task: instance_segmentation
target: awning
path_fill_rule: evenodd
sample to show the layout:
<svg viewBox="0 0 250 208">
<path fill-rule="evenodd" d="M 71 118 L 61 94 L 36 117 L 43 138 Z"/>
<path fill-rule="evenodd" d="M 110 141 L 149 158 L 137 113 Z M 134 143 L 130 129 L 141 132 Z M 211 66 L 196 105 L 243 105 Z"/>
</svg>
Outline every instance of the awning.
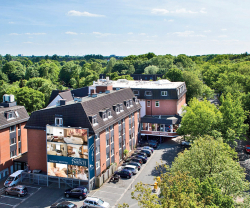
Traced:
<svg viewBox="0 0 250 208">
<path fill-rule="evenodd" d="M 12 161 L 16 162 L 26 162 L 27 164 L 28 160 L 28 152 L 25 153 L 17 157 Z"/>
<path fill-rule="evenodd" d="M 145 116 L 141 118 L 141 123 L 149 123 L 164 124 L 169 125 L 176 124 L 180 124 L 181 120 L 182 117 L 177 115 L 171 116 L 151 116 L 145 115 Z"/>
</svg>

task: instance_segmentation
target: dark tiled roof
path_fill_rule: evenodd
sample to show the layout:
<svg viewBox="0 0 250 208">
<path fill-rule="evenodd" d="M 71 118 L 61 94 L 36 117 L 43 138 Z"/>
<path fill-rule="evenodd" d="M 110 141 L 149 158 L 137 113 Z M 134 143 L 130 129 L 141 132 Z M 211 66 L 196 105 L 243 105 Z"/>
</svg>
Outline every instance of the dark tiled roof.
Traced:
<svg viewBox="0 0 250 208">
<path fill-rule="evenodd" d="M 74 93 L 74 97 L 83 97 L 88 96 L 88 87 L 82 87 L 84 88 L 80 88 L 72 90 L 71 91 L 72 97 Z"/>
<path fill-rule="evenodd" d="M 131 99 L 135 96 L 130 88 L 127 88 L 122 90 L 116 91 L 112 91 L 108 94 L 98 94 L 97 98 L 88 97 L 84 97 L 81 102 L 76 102 L 72 101 L 68 102 L 63 106 L 56 106 L 48 108 L 33 112 L 30 118 L 25 127 L 28 129 L 46 129 L 46 124 L 54 125 L 56 115 L 62 116 L 64 126 L 88 128 L 90 133 L 98 133 L 106 128 L 111 125 L 118 122 L 118 121 L 141 108 L 140 104 L 135 104 L 133 100 L 133 106 L 128 109 L 125 106 L 123 101 L 126 100 Z M 110 118 L 105 121 L 101 118 L 99 112 L 105 108 L 110 108 L 112 113 L 112 118 Z M 118 114 L 117 115 L 112 106 L 119 103 L 123 103 L 123 107 L 124 111 Z M 94 126 L 90 123 L 89 116 L 93 115 L 97 115 L 98 125 Z"/>
<path fill-rule="evenodd" d="M 13 125 L 19 124 L 25 122 L 29 119 L 29 116 L 24 106 L 14 106 L 12 107 L 0 108 L 0 129 L 3 129 L 9 127 Z M 9 119 L 7 120 L 5 113 L 7 111 L 17 111 L 17 112 L 19 116 L 13 119 Z"/>
<path fill-rule="evenodd" d="M 65 92 L 65 90 L 53 90 L 50 97 L 48 104 L 50 104 L 60 92 Z"/>
</svg>

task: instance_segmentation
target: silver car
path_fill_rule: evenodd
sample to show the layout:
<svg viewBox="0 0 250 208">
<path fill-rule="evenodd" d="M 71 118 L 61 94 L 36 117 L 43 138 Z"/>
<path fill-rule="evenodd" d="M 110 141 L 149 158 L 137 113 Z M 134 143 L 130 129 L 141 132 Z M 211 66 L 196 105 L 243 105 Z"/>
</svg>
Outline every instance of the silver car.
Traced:
<svg viewBox="0 0 250 208">
<path fill-rule="evenodd" d="M 133 174 L 134 175 L 138 173 L 138 168 L 136 166 L 132 165 L 126 165 L 126 167 L 125 165 L 123 169 L 125 169 L 130 170 Z"/>
<path fill-rule="evenodd" d="M 92 197 L 87 197 L 83 202 L 83 206 L 80 208 L 110 208 L 110 204 L 108 202 L 104 202 L 104 201 L 98 198 Z"/>
<path fill-rule="evenodd" d="M 18 186 L 10 187 L 6 188 L 5 191 L 5 195 L 15 195 L 19 197 L 24 196 L 29 193 L 28 192 L 28 191 L 26 187 L 22 185 L 16 185 Z"/>
</svg>

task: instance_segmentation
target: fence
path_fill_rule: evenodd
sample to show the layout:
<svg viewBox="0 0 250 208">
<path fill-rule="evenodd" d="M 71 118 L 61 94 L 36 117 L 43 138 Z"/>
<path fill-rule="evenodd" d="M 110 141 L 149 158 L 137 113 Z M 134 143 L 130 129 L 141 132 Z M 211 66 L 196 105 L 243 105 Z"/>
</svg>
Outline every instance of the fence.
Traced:
<svg viewBox="0 0 250 208">
<path fill-rule="evenodd" d="M 69 178 L 65 178 L 53 176 L 51 176 L 40 174 L 36 174 L 24 172 L 22 172 L 21 175 L 21 182 L 23 183 L 27 183 L 42 186 L 64 188 L 72 188 L 78 186 L 83 186 L 88 188 L 88 189 L 92 189 L 93 187 L 93 185 L 92 184 L 89 188 L 89 183 L 88 180 L 84 180 Z"/>
<path fill-rule="evenodd" d="M 114 165 L 111 165 L 109 169 L 108 169 L 102 174 L 100 175 L 102 176 L 96 177 L 95 184 L 96 188 L 98 188 L 102 186 L 104 182 L 106 182 L 113 174 L 117 169 L 117 165 L 116 164 L 112 164 Z"/>
</svg>

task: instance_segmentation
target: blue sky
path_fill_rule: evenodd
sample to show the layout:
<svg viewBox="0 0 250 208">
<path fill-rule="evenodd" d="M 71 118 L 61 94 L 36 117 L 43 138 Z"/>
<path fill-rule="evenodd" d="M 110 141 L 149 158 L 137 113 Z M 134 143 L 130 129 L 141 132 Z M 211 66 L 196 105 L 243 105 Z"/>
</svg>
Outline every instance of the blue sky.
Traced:
<svg viewBox="0 0 250 208">
<path fill-rule="evenodd" d="M 237 1 L 235 0 L 188 0 L 115 0 L 12 0 L 10 1 L 2 1 L 1 5 L 0 20 L 1 35 L 0 50 L 0 54 L 4 55 L 8 53 L 12 55 L 22 54 L 25 55 L 51 55 L 55 54 L 62 55 L 77 55 L 82 56 L 86 54 L 98 54 L 107 55 L 114 54 L 123 56 L 133 54 L 137 55 L 149 52 L 153 52 L 158 55 L 169 54 L 175 55 L 182 54 L 192 55 L 234 53 L 243 53 L 249 50 L 250 43 L 249 39 L 250 29 L 249 20 L 250 14 L 249 10 L 250 6 L 250 1 L 246 0 Z"/>
</svg>

